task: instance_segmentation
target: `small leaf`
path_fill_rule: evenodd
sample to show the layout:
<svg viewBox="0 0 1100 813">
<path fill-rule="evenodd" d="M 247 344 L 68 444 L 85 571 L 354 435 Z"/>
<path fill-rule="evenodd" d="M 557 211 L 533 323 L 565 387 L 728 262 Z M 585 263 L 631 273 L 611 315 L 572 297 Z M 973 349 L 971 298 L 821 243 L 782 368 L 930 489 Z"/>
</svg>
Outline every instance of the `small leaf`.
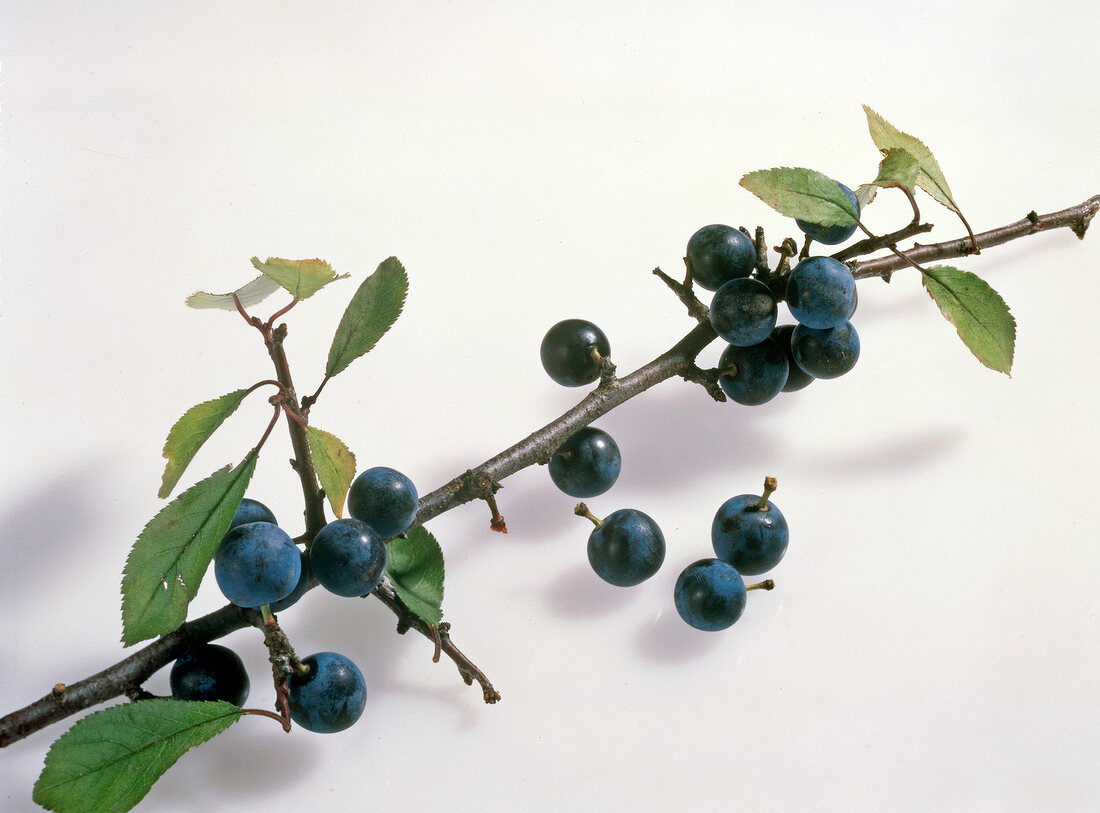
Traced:
<svg viewBox="0 0 1100 813">
<path fill-rule="evenodd" d="M 183 492 L 163 508 L 144 528 L 129 553 L 123 573 L 122 586 L 123 642 L 126 646 L 173 631 L 186 619 L 188 604 L 194 597 L 222 538 L 227 531 L 255 467 L 257 454 L 253 449 L 237 467 L 231 469 L 227 466 Z"/>
<path fill-rule="evenodd" d="M 444 561 L 440 546 L 431 533 L 420 526 L 408 533 L 406 538 L 396 538 L 387 542 L 387 575 L 398 596 L 408 608 L 426 623 L 436 627 L 442 620 L 441 604 L 443 599 Z"/>
<path fill-rule="evenodd" d="M 320 259 L 290 260 L 278 258 L 269 258 L 263 263 L 255 256 L 251 261 L 255 268 L 284 288 L 298 299 L 306 299 L 334 280 L 345 278 L 350 275 L 336 275 L 328 263 Z"/>
<path fill-rule="evenodd" d="M 199 291 L 194 293 L 186 299 L 186 304 L 190 307 L 197 309 L 220 309 L 234 311 L 237 307 L 233 297 L 235 293 L 242 307 L 247 308 L 257 304 L 280 288 L 279 284 L 268 277 L 262 275 L 233 292 L 224 294 L 213 294 Z"/>
<path fill-rule="evenodd" d="M 322 487 L 336 516 L 342 517 L 345 498 L 355 474 L 356 463 L 355 456 L 341 440 L 331 434 L 309 425 L 306 429 L 312 461 Z"/>
<path fill-rule="evenodd" d="M 948 266 L 938 266 L 927 269 L 922 276 L 922 282 L 946 318 L 955 326 L 960 337 L 973 354 L 986 366 L 994 370 L 1010 375 L 1014 355 L 1015 321 L 1002 297 L 982 279 L 971 273 Z"/>
<path fill-rule="evenodd" d="M 741 179 L 740 184 L 783 215 L 823 226 L 847 226 L 853 224 L 860 214 L 836 181 L 821 173 L 809 169 L 783 167 L 750 172 Z"/>
<path fill-rule="evenodd" d="M 113 706 L 84 717 L 52 744 L 45 758 L 45 766 L 34 787 L 33 800 L 44 808 L 61 813 L 119 813 L 130 810 L 141 801 L 158 778 L 188 750 L 210 739 L 237 721 L 242 713 L 239 707 L 224 701 L 190 702 L 161 699 L 153 699 Z"/>
<path fill-rule="evenodd" d="M 870 134 L 876 146 L 885 155 L 891 150 L 899 148 L 909 153 L 918 165 L 915 183 L 942 205 L 961 215 L 960 209 L 954 201 L 949 187 L 939 165 L 929 148 L 917 138 L 899 130 L 866 105 L 863 108 L 867 117 Z"/>
<path fill-rule="evenodd" d="M 874 184 L 862 184 L 854 192 L 860 205 L 861 210 L 865 210 L 874 200 L 877 194 L 878 187 Z"/>
<path fill-rule="evenodd" d="M 382 262 L 372 274 L 362 283 L 344 312 L 333 339 L 326 366 L 326 375 L 332 377 L 345 369 L 352 361 L 370 351 L 401 314 L 408 288 L 408 279 L 405 269 L 396 257 L 390 257 Z"/>
<path fill-rule="evenodd" d="M 879 166 L 878 176 L 874 182 L 875 186 L 886 188 L 891 187 L 900 187 L 910 190 L 914 188 L 919 171 L 919 165 L 914 157 L 904 149 L 894 148 L 886 151 L 885 156 Z"/>
<path fill-rule="evenodd" d="M 240 389 L 217 398 L 193 406 L 173 425 L 166 440 L 162 454 L 168 461 L 162 477 L 162 484 L 157 496 L 166 498 L 178 482 L 182 474 L 200 448 L 226 418 L 234 412 L 250 390 Z"/>
</svg>

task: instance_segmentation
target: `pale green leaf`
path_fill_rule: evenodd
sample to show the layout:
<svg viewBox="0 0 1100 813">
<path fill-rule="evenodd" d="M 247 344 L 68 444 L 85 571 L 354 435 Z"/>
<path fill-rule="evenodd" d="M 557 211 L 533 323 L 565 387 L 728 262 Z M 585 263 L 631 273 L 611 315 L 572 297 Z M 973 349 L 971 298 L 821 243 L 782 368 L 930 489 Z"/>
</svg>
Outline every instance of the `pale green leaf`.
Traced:
<svg viewBox="0 0 1100 813">
<path fill-rule="evenodd" d="M 122 598 L 123 644 L 129 645 L 173 631 L 186 619 L 188 604 L 194 597 L 222 538 L 227 531 L 255 467 L 257 454 L 253 449 L 237 467 L 222 469 L 184 491 L 162 509 L 145 527 L 132 547 L 123 570 Z"/>
<path fill-rule="evenodd" d="M 355 475 L 356 461 L 355 456 L 342 441 L 333 435 L 310 425 L 306 430 L 312 461 L 322 487 L 336 516 L 342 517 L 346 495 Z"/>
<path fill-rule="evenodd" d="M 861 210 L 865 210 L 874 200 L 877 194 L 878 187 L 873 184 L 861 184 L 854 192 L 860 205 Z"/>
<path fill-rule="evenodd" d="M 337 279 L 347 278 L 347 274 L 337 276 L 327 262 L 319 259 L 289 260 L 278 258 L 269 258 L 262 263 L 256 256 L 251 261 L 255 268 L 281 286 L 298 299 L 307 299 L 327 284 Z"/>
<path fill-rule="evenodd" d="M 865 104 L 863 108 L 867 117 L 870 134 L 876 146 L 885 155 L 891 150 L 900 148 L 911 155 L 918 167 L 915 178 L 915 183 L 942 205 L 955 212 L 961 214 L 939 165 L 929 148 L 917 138 L 897 129 Z"/>
<path fill-rule="evenodd" d="M 937 266 L 925 270 L 921 281 L 946 318 L 955 326 L 960 337 L 973 354 L 986 366 L 994 370 L 1010 375 L 1013 361 L 1015 337 L 1015 320 L 1001 296 L 982 279 L 971 273 L 948 266 Z"/>
<path fill-rule="evenodd" d="M 162 484 L 157 496 L 164 498 L 170 494 L 184 471 L 200 448 L 229 415 L 235 411 L 250 390 L 241 389 L 196 405 L 187 410 L 170 430 L 161 455 L 168 460 L 162 479 Z"/>
<path fill-rule="evenodd" d="M 783 215 L 823 226 L 852 225 L 858 218 L 860 213 L 836 181 L 821 173 L 810 169 L 783 167 L 750 172 L 741 179 L 740 184 Z"/>
<path fill-rule="evenodd" d="M 224 701 L 190 702 L 162 699 L 153 699 L 113 706 L 84 717 L 52 744 L 45 758 L 45 766 L 33 789 L 33 801 L 45 808 L 60 813 L 119 813 L 130 810 L 142 800 L 159 777 L 188 750 L 210 739 L 237 721 L 242 713 L 239 707 Z"/>
<path fill-rule="evenodd" d="M 398 537 L 387 542 L 387 576 L 398 596 L 411 611 L 429 625 L 436 626 L 442 621 L 442 605 L 444 586 L 444 561 L 441 549 L 433 535 L 422 527 L 417 527 L 408 533 L 406 538 Z"/>
<path fill-rule="evenodd" d="M 338 326 L 331 345 L 326 366 L 326 375 L 331 377 L 344 370 L 352 361 L 370 351 L 401 314 L 408 288 L 408 279 L 405 269 L 396 257 L 390 257 L 382 262 L 372 274 L 361 284 L 346 309 Z"/>
<path fill-rule="evenodd" d="M 190 307 L 197 309 L 220 309 L 233 311 L 237 309 L 237 304 L 234 300 L 234 293 L 243 308 L 248 308 L 257 304 L 280 288 L 279 284 L 269 277 L 262 275 L 233 292 L 222 294 L 213 294 L 199 291 L 194 293 L 186 299 L 186 304 Z"/>
<path fill-rule="evenodd" d="M 904 149 L 895 148 L 886 151 L 885 155 L 879 166 L 879 170 L 874 185 L 880 187 L 899 187 L 913 191 L 919 172 L 919 165 L 914 157 Z"/>
</svg>

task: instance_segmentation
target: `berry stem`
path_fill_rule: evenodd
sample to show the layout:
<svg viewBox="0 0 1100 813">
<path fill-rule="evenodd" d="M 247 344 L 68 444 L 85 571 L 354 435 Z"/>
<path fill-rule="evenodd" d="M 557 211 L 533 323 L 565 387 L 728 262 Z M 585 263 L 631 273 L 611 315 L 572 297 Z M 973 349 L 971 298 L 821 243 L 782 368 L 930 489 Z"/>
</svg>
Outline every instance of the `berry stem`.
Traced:
<svg viewBox="0 0 1100 813">
<path fill-rule="evenodd" d="M 579 516 L 585 517 L 593 523 L 597 529 L 601 528 L 605 521 L 595 517 L 585 503 L 582 502 L 577 504 L 574 509 L 574 513 Z"/>
<path fill-rule="evenodd" d="M 778 486 L 777 479 L 773 477 L 765 477 L 762 496 L 756 506 L 759 511 L 764 511 L 768 510 L 768 500 L 773 493 L 777 490 Z"/>
<path fill-rule="evenodd" d="M 291 723 L 289 718 L 285 718 L 281 715 L 266 710 L 258 709 L 241 709 L 241 715 L 250 715 L 266 717 L 278 721 L 283 728 L 285 732 L 290 733 L 291 729 Z"/>
<path fill-rule="evenodd" d="M 751 590 L 770 590 L 774 589 L 775 585 L 774 581 L 771 579 L 765 579 L 767 580 L 745 586 L 746 591 Z"/>
</svg>

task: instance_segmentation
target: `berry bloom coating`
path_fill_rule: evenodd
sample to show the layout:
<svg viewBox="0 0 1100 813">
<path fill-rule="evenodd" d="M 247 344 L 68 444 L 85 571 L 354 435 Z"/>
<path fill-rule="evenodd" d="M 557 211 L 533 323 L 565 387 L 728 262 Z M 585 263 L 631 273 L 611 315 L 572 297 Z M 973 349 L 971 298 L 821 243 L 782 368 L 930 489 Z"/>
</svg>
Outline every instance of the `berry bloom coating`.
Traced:
<svg viewBox="0 0 1100 813">
<path fill-rule="evenodd" d="M 548 466 L 551 478 L 559 489 L 570 496 L 584 498 L 591 497 L 607 492 L 616 481 L 621 469 L 621 456 L 619 448 L 611 436 L 598 428 L 587 426 L 568 438 L 553 455 Z"/>
<path fill-rule="evenodd" d="M 769 337 L 759 344 L 748 347 L 727 346 L 719 361 L 720 370 L 736 364 L 736 373 L 719 376 L 718 382 L 722 390 L 734 401 L 747 405 L 758 405 L 767 402 L 780 392 L 787 379 L 789 370 L 785 351 L 775 340 Z"/>
<path fill-rule="evenodd" d="M 716 333 L 730 344 L 745 347 L 757 344 L 768 338 L 776 323 L 778 310 L 775 298 L 767 285 L 749 276 L 724 283 L 715 294 L 710 305 L 710 322 Z"/>
<path fill-rule="evenodd" d="M 316 534 L 310 549 L 310 564 L 313 574 L 321 585 L 329 591 L 341 596 L 354 597 L 366 595 L 376 588 L 386 572 L 387 552 L 383 538 L 364 522 L 353 518 L 346 518 L 330 522 Z"/>
<path fill-rule="evenodd" d="M 828 245 L 835 245 L 843 242 L 850 238 L 857 228 L 856 224 L 845 225 L 823 226 L 796 219 L 796 224 L 804 233 L 817 242 Z M 858 215 L 860 208 L 859 202 L 854 192 L 843 184 L 837 182 L 837 186 L 843 191 L 855 207 Z"/>
<path fill-rule="evenodd" d="M 769 501 L 764 511 L 759 509 L 760 496 L 744 494 L 730 498 L 721 505 L 713 519 L 711 533 L 713 547 L 718 558 L 730 564 L 742 575 L 756 575 L 768 571 L 781 560 L 788 546 L 789 532 L 786 520 L 775 504 Z"/>
<path fill-rule="evenodd" d="M 241 707 L 249 696 L 250 684 L 243 662 L 235 652 L 223 646 L 215 644 L 203 644 L 191 648 L 173 664 L 169 677 L 172 697 L 177 700 L 206 701 L 226 701 Z"/>
<path fill-rule="evenodd" d="M 842 263 L 829 257 L 811 257 L 797 264 L 788 280 L 786 293 L 789 310 L 799 323 L 811 328 L 824 329 L 841 326 L 850 318 L 856 307 L 856 283 L 849 269 Z"/>
<path fill-rule="evenodd" d="M 548 375 L 559 384 L 571 387 L 589 384 L 599 379 L 600 369 L 599 362 L 591 350 L 596 349 L 600 357 L 607 358 L 611 353 L 609 341 L 601 329 L 592 323 L 581 319 L 569 319 L 556 323 L 544 336 L 540 349 L 541 362 Z"/>
<path fill-rule="evenodd" d="M 817 378 L 834 378 L 844 374 L 853 368 L 859 356 L 860 344 L 858 335 L 851 323 L 846 322 L 840 326 L 825 330 L 819 330 L 800 325 L 792 332 L 791 345 L 792 352 L 798 366 L 807 373 Z"/>
<path fill-rule="evenodd" d="M 302 659 L 302 663 L 310 668 L 306 674 L 293 673 L 288 681 L 290 716 L 295 723 L 315 733 L 334 733 L 348 728 L 360 718 L 365 707 L 367 692 L 363 675 L 355 664 L 343 655 L 330 652 L 320 652 Z"/>
<path fill-rule="evenodd" d="M 715 224 L 700 228 L 689 240 L 686 254 L 691 270 L 693 282 L 709 291 L 716 291 L 725 283 L 733 279 L 750 276 L 757 259 L 755 245 L 744 233 L 727 225 Z"/>
<path fill-rule="evenodd" d="M 743 612 L 746 601 L 746 589 L 742 578 L 733 566 L 719 559 L 702 559 L 688 566 L 680 575 L 675 586 L 674 597 L 677 610 L 685 622 L 698 629 L 706 631 L 717 631 L 727 628 L 737 621 Z"/>
<path fill-rule="evenodd" d="M 782 386 L 782 392 L 794 392 L 802 389 L 815 379 L 799 367 L 794 358 L 790 341 L 795 325 L 782 325 L 776 327 L 771 334 L 772 338 L 781 346 L 786 354 L 788 363 L 788 375 L 786 383 Z"/>
<path fill-rule="evenodd" d="M 294 604 L 307 592 L 311 577 L 311 570 L 309 556 L 305 550 L 299 549 L 301 564 L 301 573 L 298 581 L 289 595 L 269 605 L 270 612 L 281 612 Z"/>
<path fill-rule="evenodd" d="M 606 582 L 618 586 L 633 586 L 653 576 L 659 569 L 665 559 L 665 540 L 659 527 L 652 518 L 640 511 L 632 509 L 620 509 L 608 516 L 600 526 L 592 531 L 589 537 L 587 549 L 589 561 L 597 575 Z"/>
<path fill-rule="evenodd" d="M 384 539 L 392 538 L 404 532 L 412 524 L 417 512 L 419 499 L 416 487 L 408 477 L 392 468 L 384 467 L 374 467 L 363 472 L 355 479 L 349 489 L 347 501 L 349 513 L 352 517 L 368 524 Z"/>
<path fill-rule="evenodd" d="M 229 529 L 253 522 L 265 522 L 276 525 L 278 524 L 274 515 L 262 502 L 247 498 L 243 498 L 231 522 Z"/>
<path fill-rule="evenodd" d="M 278 526 L 265 522 L 254 522 L 232 528 L 223 538 L 215 555 L 215 576 L 220 589 L 228 600 L 239 606 L 254 608 L 275 602 L 289 595 L 297 584 L 301 574 L 301 554 L 293 540 Z"/>
</svg>

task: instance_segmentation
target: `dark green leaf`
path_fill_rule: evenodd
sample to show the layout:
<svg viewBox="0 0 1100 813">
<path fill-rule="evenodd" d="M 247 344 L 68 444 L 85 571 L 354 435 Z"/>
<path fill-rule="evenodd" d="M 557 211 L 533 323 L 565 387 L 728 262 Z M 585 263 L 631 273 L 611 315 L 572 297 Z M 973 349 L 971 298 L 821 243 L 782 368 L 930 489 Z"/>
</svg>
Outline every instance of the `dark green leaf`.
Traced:
<svg viewBox="0 0 1100 813">
<path fill-rule="evenodd" d="M 960 337 L 973 354 L 988 368 L 1010 375 L 1014 355 L 1015 321 L 1002 297 L 983 280 L 971 273 L 947 266 L 936 266 L 926 270 L 922 277 L 923 284 L 946 318 L 955 326 Z"/>
<path fill-rule="evenodd" d="M 894 149 L 903 149 L 913 158 L 917 165 L 915 183 L 942 205 L 955 212 L 961 214 L 960 209 L 954 201 L 949 187 L 937 161 L 928 147 L 918 139 L 897 129 L 865 104 L 863 108 L 867 117 L 870 134 L 875 144 L 883 155 Z"/>
<path fill-rule="evenodd" d="M 272 293 L 279 289 L 280 285 L 268 277 L 262 275 L 233 292 L 222 294 L 213 294 L 199 291 L 192 294 L 186 301 L 187 306 L 198 309 L 211 309 L 236 310 L 238 304 L 234 299 L 234 293 L 243 308 L 248 308 L 262 301 Z"/>
<path fill-rule="evenodd" d="M 237 467 L 222 469 L 186 490 L 163 508 L 145 527 L 132 547 L 123 572 L 122 587 L 123 642 L 126 646 L 173 631 L 186 619 L 187 610 L 243 496 L 256 464 L 256 453 L 252 450 Z"/>
<path fill-rule="evenodd" d="M 341 518 L 347 492 L 355 475 L 356 460 L 354 455 L 342 441 L 333 435 L 310 425 L 306 430 L 312 460 L 322 487 L 336 516 Z"/>
<path fill-rule="evenodd" d="M 914 157 L 905 150 L 900 148 L 894 148 L 887 151 L 879 167 L 878 175 L 873 185 L 881 187 L 900 187 L 913 191 L 919 171 L 919 165 Z"/>
<path fill-rule="evenodd" d="M 45 766 L 34 787 L 33 800 L 44 808 L 61 813 L 123 813 L 138 804 L 159 777 L 189 749 L 210 739 L 237 721 L 242 713 L 240 708 L 225 701 L 197 702 L 154 699 L 114 706 L 84 717 L 52 744 L 45 759 Z"/>
<path fill-rule="evenodd" d="M 264 263 L 254 256 L 251 261 L 256 269 L 280 285 L 298 299 L 307 299 L 331 281 L 344 278 L 349 275 L 336 275 L 328 263 L 320 259 L 290 260 L 278 258 L 268 258 Z"/>
<path fill-rule="evenodd" d="M 407 538 L 394 538 L 387 543 L 387 575 L 398 596 L 412 612 L 431 626 L 437 626 L 442 620 L 441 604 L 443 599 L 444 561 L 440 546 L 431 533 L 419 526 L 407 534 Z"/>
<path fill-rule="evenodd" d="M 342 371 L 354 360 L 371 350 L 382 336 L 386 333 L 401 313 L 408 290 L 408 281 L 405 269 L 396 257 L 390 257 L 381 263 L 373 274 L 364 281 L 356 292 L 343 315 L 332 342 L 326 367 L 326 375 L 331 377 Z"/>
<path fill-rule="evenodd" d="M 162 484 L 157 496 L 164 498 L 170 494 L 180 477 L 199 449 L 228 416 L 235 411 L 250 390 L 241 389 L 189 408 L 170 430 L 163 449 L 163 456 L 168 460 L 162 479 Z"/>
<path fill-rule="evenodd" d="M 852 225 L 858 218 L 860 214 L 836 181 L 823 174 L 810 169 L 782 167 L 751 172 L 741 179 L 740 184 L 783 215 L 823 226 Z"/>
</svg>

